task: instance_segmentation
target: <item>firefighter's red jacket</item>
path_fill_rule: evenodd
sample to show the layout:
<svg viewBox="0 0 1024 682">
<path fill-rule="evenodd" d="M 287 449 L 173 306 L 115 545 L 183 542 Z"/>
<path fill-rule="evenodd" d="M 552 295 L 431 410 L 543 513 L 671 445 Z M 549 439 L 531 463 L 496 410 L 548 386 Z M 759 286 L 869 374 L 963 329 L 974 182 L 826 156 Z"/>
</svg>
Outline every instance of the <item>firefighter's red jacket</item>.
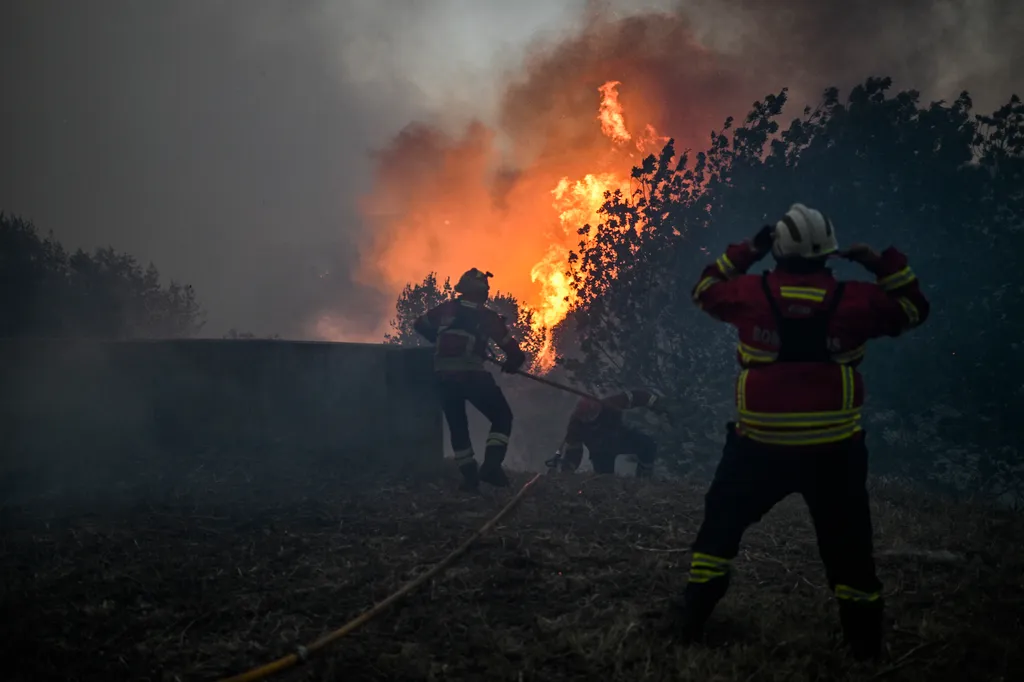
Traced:
<svg viewBox="0 0 1024 682">
<path fill-rule="evenodd" d="M 645 389 L 634 389 L 624 391 L 599 401 L 583 397 L 577 404 L 570 417 L 562 449 L 562 455 L 579 465 L 584 444 L 610 435 L 623 424 L 623 411 L 640 407 L 653 407 L 658 399 L 654 393 Z"/>
<path fill-rule="evenodd" d="M 765 444 L 784 446 L 822 445 L 860 436 L 865 391 L 863 379 L 857 368 L 864 356 L 866 341 L 885 336 L 894 337 L 925 322 L 931 309 L 904 254 L 892 247 L 883 252 L 874 271 L 876 282 L 847 281 L 829 325 L 828 345 L 833 363 L 776 362 L 780 341 L 772 311 L 759 275 L 744 274 L 759 259 L 750 242 L 730 245 L 725 253 L 705 269 L 691 294 L 696 304 L 713 317 L 734 326 L 738 332 L 737 356 L 741 369 L 736 381 L 737 433 Z M 784 317 L 806 315 L 830 306 L 838 282 L 829 269 L 803 275 L 776 269 L 768 273 L 768 285 Z"/>
<path fill-rule="evenodd" d="M 483 304 L 460 298 L 446 301 L 430 310 L 416 320 L 414 326 L 416 331 L 435 344 L 434 369 L 438 372 L 449 374 L 483 371 L 489 341 L 494 341 L 509 357 L 523 354 L 517 341 L 512 335 L 501 315 Z"/>
</svg>

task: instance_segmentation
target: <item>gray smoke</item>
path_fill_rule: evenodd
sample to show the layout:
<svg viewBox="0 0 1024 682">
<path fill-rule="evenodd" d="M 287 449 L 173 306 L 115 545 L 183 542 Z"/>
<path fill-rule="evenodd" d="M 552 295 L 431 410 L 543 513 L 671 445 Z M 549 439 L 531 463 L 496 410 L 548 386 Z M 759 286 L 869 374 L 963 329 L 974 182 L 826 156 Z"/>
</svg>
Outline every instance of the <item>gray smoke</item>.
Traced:
<svg viewBox="0 0 1024 682">
<path fill-rule="evenodd" d="M 105 0 L 59 3 L 19 0 L 6 3 L 0 27 L 3 149 L 0 208 L 26 216 L 73 248 L 112 245 L 158 264 L 164 274 L 194 284 L 210 311 L 209 334 L 220 334 L 230 327 L 294 337 L 315 335 L 317 320 L 328 313 L 335 328 L 355 339 L 376 333 L 391 309 L 393 292 L 354 283 L 353 273 L 372 226 L 361 217 L 356 201 L 368 192 L 373 163 L 368 151 L 384 147 L 405 124 L 415 120 L 456 131 L 475 117 L 500 128 L 515 157 L 544 152 L 536 131 L 558 134 L 557 113 L 593 117 L 593 80 L 621 79 L 624 104 L 660 110 L 644 112 L 668 134 L 700 140 L 728 114 L 743 115 L 753 100 L 789 84 L 798 98 L 812 102 L 826 84 L 849 85 L 869 75 L 893 75 L 899 87 L 916 87 L 932 98 L 949 98 L 969 88 L 980 107 L 993 108 L 1020 86 L 1024 5 L 1007 0 L 927 2 L 696 0 L 692 2 L 474 1 L 185 0 L 163 3 Z"/>
</svg>

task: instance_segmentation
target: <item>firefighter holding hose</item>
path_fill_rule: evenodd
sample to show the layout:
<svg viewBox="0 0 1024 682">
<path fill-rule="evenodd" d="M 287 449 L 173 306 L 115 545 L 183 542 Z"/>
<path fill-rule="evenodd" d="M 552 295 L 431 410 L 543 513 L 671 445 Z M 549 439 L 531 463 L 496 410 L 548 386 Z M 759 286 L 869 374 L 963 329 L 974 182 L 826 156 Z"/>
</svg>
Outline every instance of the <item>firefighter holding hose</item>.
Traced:
<svg viewBox="0 0 1024 682">
<path fill-rule="evenodd" d="M 502 468 L 512 428 L 513 414 L 502 390 L 484 364 L 491 340 L 504 351 L 506 358 L 500 369 L 507 373 L 516 373 L 526 361 L 526 356 L 499 314 L 485 305 L 489 295 L 489 279 L 493 274 L 473 268 L 462 275 L 454 288 L 458 296 L 437 306 L 418 318 L 414 324 L 414 330 L 435 345 L 434 368 L 456 462 L 463 477 L 462 490 L 476 491 L 479 481 L 506 488 L 510 482 Z M 473 404 L 490 422 L 490 431 L 487 438 L 483 465 L 478 467 L 469 432 L 466 403 Z"/>
</svg>

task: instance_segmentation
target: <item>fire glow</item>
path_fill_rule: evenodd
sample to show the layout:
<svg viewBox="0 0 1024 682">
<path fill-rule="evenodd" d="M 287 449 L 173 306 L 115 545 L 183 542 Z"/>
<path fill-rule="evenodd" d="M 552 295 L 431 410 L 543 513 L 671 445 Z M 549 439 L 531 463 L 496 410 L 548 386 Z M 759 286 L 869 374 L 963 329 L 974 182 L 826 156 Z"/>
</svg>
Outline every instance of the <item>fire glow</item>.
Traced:
<svg viewBox="0 0 1024 682">
<path fill-rule="evenodd" d="M 630 171 L 642 154 L 654 151 L 652 144 L 664 141 L 649 124 L 631 132 L 627 115 L 619 99 L 619 81 L 610 80 L 597 88 L 589 119 L 570 122 L 565 136 L 587 139 L 575 148 L 549 131 L 547 145 L 552 149 L 514 171 L 497 201 L 495 133 L 480 124 L 470 125 L 460 140 L 421 127 L 402 131 L 393 148 L 380 157 L 378 177 L 363 213 L 380 229 L 364 281 L 397 291 L 407 283 L 419 282 L 430 271 L 454 278 L 472 266 L 494 272 L 493 290 L 512 293 L 533 315 L 533 325 L 545 341 L 531 369 L 545 373 L 555 365 L 556 351 L 549 331 L 565 319 L 576 303 L 574 283 L 567 256 L 582 242 L 593 240 L 602 218 L 599 212 L 607 192 L 630 194 Z M 589 234 L 578 234 L 583 225 L 591 225 Z"/>
</svg>

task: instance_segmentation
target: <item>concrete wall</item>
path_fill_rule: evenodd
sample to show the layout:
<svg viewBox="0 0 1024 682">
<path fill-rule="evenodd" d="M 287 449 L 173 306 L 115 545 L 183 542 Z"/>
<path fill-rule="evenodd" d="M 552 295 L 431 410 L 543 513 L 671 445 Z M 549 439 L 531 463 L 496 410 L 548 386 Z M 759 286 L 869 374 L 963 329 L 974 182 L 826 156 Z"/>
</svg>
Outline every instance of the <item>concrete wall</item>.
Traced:
<svg viewBox="0 0 1024 682">
<path fill-rule="evenodd" d="M 66 475 L 81 475 L 106 468 L 153 469 L 259 461 L 268 470 L 327 465 L 358 470 L 423 469 L 438 465 L 443 457 L 442 420 L 432 389 L 429 349 L 399 349 L 377 344 L 352 344 L 254 340 L 191 340 L 111 342 L 0 340 L 0 444 L 3 460 L 0 474 L 58 471 Z"/>
</svg>

